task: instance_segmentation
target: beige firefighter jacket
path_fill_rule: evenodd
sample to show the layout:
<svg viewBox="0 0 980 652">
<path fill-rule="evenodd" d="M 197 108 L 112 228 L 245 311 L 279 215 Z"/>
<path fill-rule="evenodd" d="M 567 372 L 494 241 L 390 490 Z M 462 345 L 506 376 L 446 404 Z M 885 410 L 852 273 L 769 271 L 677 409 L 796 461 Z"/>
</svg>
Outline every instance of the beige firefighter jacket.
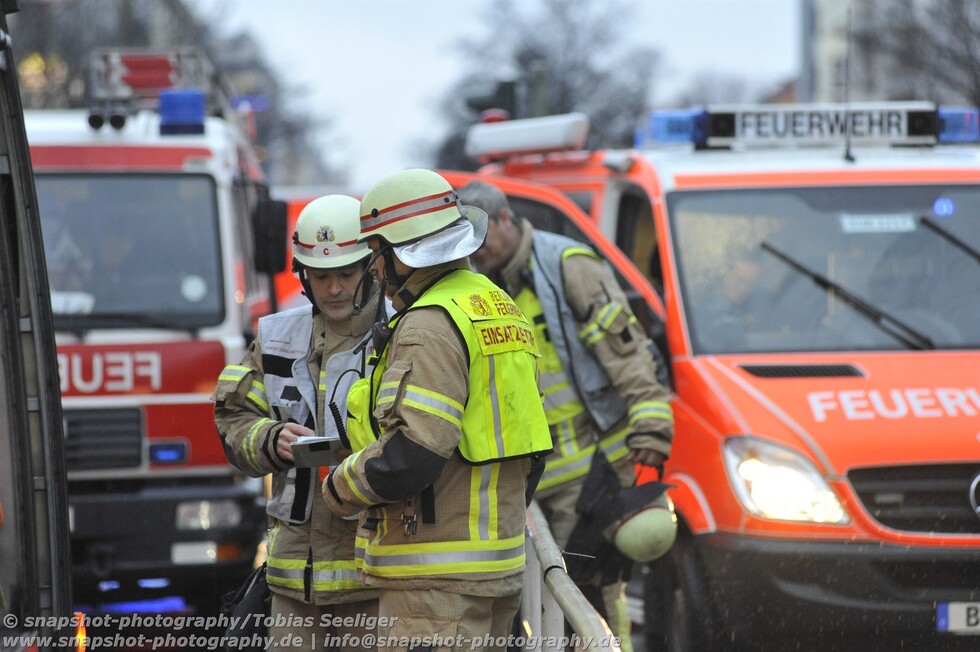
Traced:
<svg viewBox="0 0 980 652">
<path fill-rule="evenodd" d="M 626 324 L 624 320 L 620 327 L 629 328 L 631 337 L 627 343 L 621 337 L 604 337 L 589 348 L 609 377 L 627 406 L 647 402 L 670 403 L 670 391 L 656 380 L 656 364 L 648 347 L 651 341 L 637 322 Z M 669 457 L 673 435 L 672 420 L 660 418 L 643 418 L 630 425 L 626 416 L 605 432 L 601 432 L 585 411 L 573 418 L 571 424 L 553 424 L 551 430 L 555 448 L 549 464 L 625 429 L 631 431 L 625 442 L 629 448 L 656 450 Z M 583 316 L 580 328 L 599 305 L 614 302 L 629 310 L 628 300 L 615 278 L 606 265 L 590 255 L 569 255 L 562 261 L 562 278 L 575 280 L 564 285 L 566 296 L 574 314 Z M 522 237 L 515 255 L 499 273 L 490 277 L 514 298 L 525 288 L 533 292 L 532 275 L 527 273 L 532 247 L 533 227 L 528 220 L 520 218 Z"/>
<path fill-rule="evenodd" d="M 269 584 L 272 591 L 308 603 L 333 604 L 367 600 L 377 596 L 377 592 L 369 587 L 314 590 L 316 570 L 331 568 L 333 562 L 353 561 L 356 520 L 345 520 L 332 513 L 321 500 L 315 474 L 311 473 L 313 483 L 309 488 L 311 502 L 308 521 L 292 524 L 270 515 L 269 557 L 303 564 L 294 574 L 302 578 L 296 588 Z M 239 366 L 250 369 L 236 380 L 219 380 L 214 395 L 216 425 L 230 462 L 246 474 L 255 477 L 270 473 L 285 477 L 291 465 L 279 459 L 275 452 L 275 440 L 284 425 L 249 398 L 254 382 L 263 383 L 263 354 L 257 337 L 249 348 Z M 313 318 L 313 340 L 308 365 L 312 377 L 317 382 L 316 423 L 322 423 L 331 416 L 325 407 L 335 379 L 325 379 L 325 385 L 318 381 L 321 368 L 331 354 L 349 350 L 361 342 L 375 321 L 376 299 L 348 321 L 330 322 L 320 313 Z M 250 445 L 245 445 L 254 429 L 258 429 Z M 290 477 L 287 482 L 294 483 L 295 479 Z"/>
<path fill-rule="evenodd" d="M 373 411 L 383 435 L 355 458 L 345 460 L 345 471 L 333 474 L 323 486 L 324 499 L 336 513 L 351 514 L 373 505 L 340 478 L 347 472 L 365 484 L 370 493 L 385 500 L 364 512 L 361 524 L 383 545 L 417 544 L 466 540 L 470 535 L 471 498 L 482 478 L 480 467 L 464 463 L 457 451 L 463 432 L 445 419 L 405 406 L 399 398 L 379 406 Z M 465 405 L 469 389 L 469 358 L 451 318 L 440 309 L 427 307 L 411 311 L 402 316 L 388 346 L 388 368 L 381 383 L 394 383 L 410 373 L 412 384 Z M 461 594 L 492 597 L 516 594 L 522 589 L 523 568 L 463 576 L 431 575 L 392 577 L 362 574 L 364 582 L 381 587 L 404 590 L 434 588 Z M 495 494 L 499 538 L 522 536 L 525 526 L 525 489 L 531 461 L 524 458 L 492 464 L 499 469 Z M 415 270 L 391 301 L 396 312 L 400 312 L 447 272 L 469 266 L 467 258 L 446 264 Z M 407 533 L 403 516 L 415 522 L 414 534 Z"/>
</svg>

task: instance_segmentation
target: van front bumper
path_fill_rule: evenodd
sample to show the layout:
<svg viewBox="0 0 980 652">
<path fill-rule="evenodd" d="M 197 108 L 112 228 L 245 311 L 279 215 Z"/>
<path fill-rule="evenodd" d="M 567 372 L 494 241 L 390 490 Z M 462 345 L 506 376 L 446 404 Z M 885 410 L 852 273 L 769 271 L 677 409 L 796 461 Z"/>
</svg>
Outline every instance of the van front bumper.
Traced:
<svg viewBox="0 0 980 652">
<path fill-rule="evenodd" d="M 721 628 L 736 640 L 767 641 L 778 635 L 799 641 L 821 639 L 840 640 L 873 636 L 925 642 L 969 640 L 980 649 L 980 636 L 958 636 L 936 631 L 937 604 L 953 602 L 980 602 L 980 547 L 912 547 L 864 542 L 824 542 L 759 539 L 717 533 L 694 537 L 713 606 Z"/>
<path fill-rule="evenodd" d="M 98 609 L 98 604 L 143 601 L 149 603 L 167 596 L 180 596 L 188 602 L 204 602 L 203 608 L 217 612 L 219 595 L 238 588 L 252 568 L 266 525 L 264 501 L 254 486 L 232 482 L 230 478 L 208 478 L 139 482 L 69 484 L 69 504 L 71 523 L 73 592 L 76 603 Z M 240 519 L 235 525 L 182 530 L 175 522 L 179 504 L 196 502 L 233 503 L 239 507 Z"/>
</svg>

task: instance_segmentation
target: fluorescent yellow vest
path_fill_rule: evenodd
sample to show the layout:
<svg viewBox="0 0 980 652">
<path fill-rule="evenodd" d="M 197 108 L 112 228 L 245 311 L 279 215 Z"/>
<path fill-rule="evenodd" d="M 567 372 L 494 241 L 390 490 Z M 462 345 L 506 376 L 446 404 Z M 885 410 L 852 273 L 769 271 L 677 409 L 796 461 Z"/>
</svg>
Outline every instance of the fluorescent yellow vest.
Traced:
<svg viewBox="0 0 980 652">
<path fill-rule="evenodd" d="M 483 464 L 548 452 L 553 448 L 535 380 L 538 351 L 535 333 L 519 308 L 508 295 L 483 276 L 466 270 L 456 270 L 440 280 L 415 301 L 409 310 L 435 306 L 445 310 L 453 321 L 466 343 L 470 362 L 469 375 L 470 393 L 460 421 L 463 434 L 459 449 L 464 460 L 473 464 Z M 378 436 L 370 414 L 378 404 L 382 378 L 387 367 L 387 346 L 382 352 L 371 376 L 355 383 L 348 397 L 348 436 L 353 451 L 361 450 Z M 400 314 L 388 325 L 395 330 L 400 319 Z"/>
<path fill-rule="evenodd" d="M 473 492 L 493 483 L 497 462 L 548 452 L 553 448 L 536 381 L 538 351 L 533 331 L 522 313 L 510 297 L 483 276 L 464 269 L 456 270 L 439 280 L 408 309 L 436 307 L 447 312 L 465 342 L 469 358 L 469 397 L 456 416 L 463 431 L 458 450 L 464 460 L 474 465 L 472 473 L 485 479 L 472 482 Z M 524 567 L 524 533 L 499 539 L 492 518 L 496 505 L 485 505 L 486 499 L 474 494 L 469 504 L 477 511 L 471 514 L 472 526 L 469 537 L 451 541 L 388 543 L 383 540 L 388 524 L 382 515 L 377 541 L 358 537 L 356 544 L 357 567 L 372 575 L 387 577 L 411 577 L 466 574 L 476 576 Z M 387 346 L 369 377 L 356 382 L 348 398 L 348 436 L 355 456 L 380 434 L 370 416 L 379 401 L 394 400 L 381 382 L 387 366 Z M 400 315 L 389 323 L 393 331 L 397 329 Z M 368 510 L 381 515 L 384 510 Z"/>
</svg>

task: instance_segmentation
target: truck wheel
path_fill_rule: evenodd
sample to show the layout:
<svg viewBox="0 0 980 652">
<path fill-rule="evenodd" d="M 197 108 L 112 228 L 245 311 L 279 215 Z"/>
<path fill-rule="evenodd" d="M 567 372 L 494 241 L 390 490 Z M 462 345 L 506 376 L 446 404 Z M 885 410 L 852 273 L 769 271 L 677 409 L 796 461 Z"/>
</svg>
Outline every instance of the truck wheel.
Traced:
<svg viewBox="0 0 980 652">
<path fill-rule="evenodd" d="M 717 626 L 713 617 L 704 576 L 690 535 L 680 530 L 676 541 L 668 554 L 650 564 L 644 585 L 644 625 L 648 652 L 716 652 L 722 650 L 717 637 Z"/>
</svg>

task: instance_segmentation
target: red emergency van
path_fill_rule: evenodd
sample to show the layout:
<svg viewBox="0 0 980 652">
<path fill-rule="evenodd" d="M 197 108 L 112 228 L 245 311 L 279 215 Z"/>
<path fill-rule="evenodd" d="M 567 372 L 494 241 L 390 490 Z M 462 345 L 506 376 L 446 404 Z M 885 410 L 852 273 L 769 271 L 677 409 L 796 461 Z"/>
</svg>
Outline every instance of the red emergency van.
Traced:
<svg viewBox="0 0 980 652">
<path fill-rule="evenodd" d="M 285 265 L 285 203 L 272 201 L 243 120 L 225 101 L 208 62 L 196 51 L 154 52 L 107 50 L 94 55 L 93 105 L 90 110 L 28 111 L 25 119 L 36 181 L 56 333 L 64 421 L 75 602 L 88 611 L 114 610 L 218 612 L 220 594 L 237 587 L 250 570 L 266 526 L 262 482 L 244 478 L 228 463 L 214 425 L 211 394 L 223 366 L 239 360 L 259 318 L 274 308 L 271 276 Z"/>
<path fill-rule="evenodd" d="M 527 179 L 564 192 L 662 291 L 676 430 L 675 445 L 666 473 L 680 521 L 679 537 L 669 556 L 649 567 L 644 620 L 649 643 L 675 650 L 725 650 L 742 645 L 795 649 L 879 640 L 917 650 L 976 644 L 980 629 L 980 249 L 980 113 L 909 102 L 838 105 L 723 106 L 654 113 L 638 132 L 635 150 L 585 151 L 589 120 L 581 114 L 477 125 L 469 133 L 467 153 L 489 160 L 479 174 L 491 179 Z"/>
</svg>

